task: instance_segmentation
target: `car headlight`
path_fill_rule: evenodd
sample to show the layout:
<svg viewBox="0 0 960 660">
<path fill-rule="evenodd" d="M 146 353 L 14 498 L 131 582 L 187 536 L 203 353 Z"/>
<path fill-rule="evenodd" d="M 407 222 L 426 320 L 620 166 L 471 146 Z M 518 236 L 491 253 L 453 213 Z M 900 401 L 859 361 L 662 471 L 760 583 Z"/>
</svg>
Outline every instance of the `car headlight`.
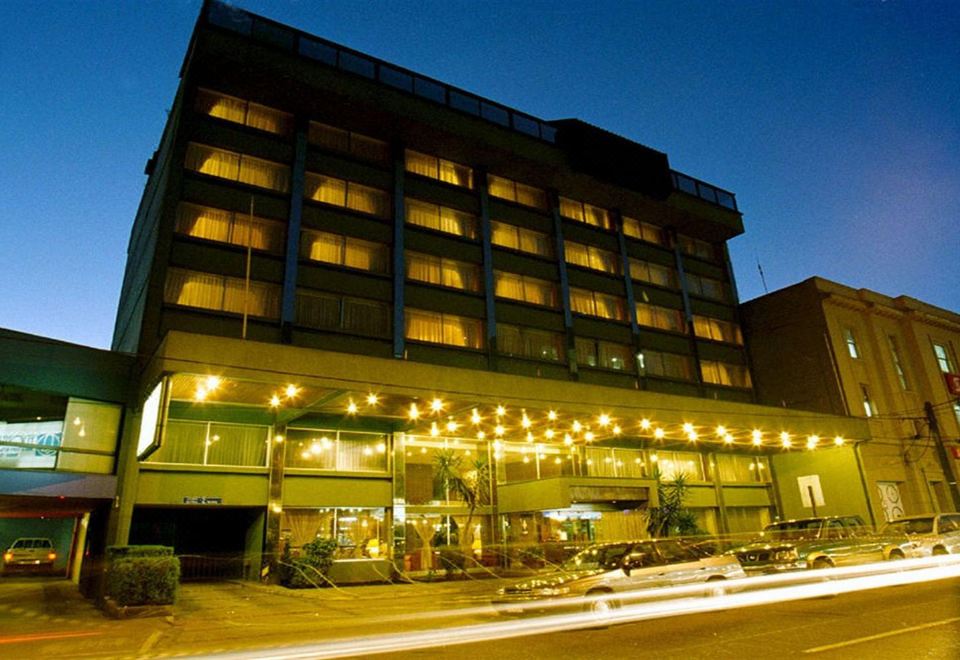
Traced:
<svg viewBox="0 0 960 660">
<path fill-rule="evenodd" d="M 533 594 L 536 596 L 546 596 L 550 597 L 555 596 L 560 596 L 568 594 L 570 590 L 569 587 L 543 587 L 541 588 L 534 589 Z"/>
</svg>

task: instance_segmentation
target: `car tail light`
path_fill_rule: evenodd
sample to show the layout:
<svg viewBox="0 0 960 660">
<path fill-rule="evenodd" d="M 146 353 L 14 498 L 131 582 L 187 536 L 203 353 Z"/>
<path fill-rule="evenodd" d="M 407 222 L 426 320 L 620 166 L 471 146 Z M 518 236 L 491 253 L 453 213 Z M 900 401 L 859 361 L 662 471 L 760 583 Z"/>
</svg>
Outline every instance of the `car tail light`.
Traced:
<svg viewBox="0 0 960 660">
<path fill-rule="evenodd" d="M 48 554 L 48 559 L 52 561 L 56 559 L 56 554 L 55 552 L 51 552 L 49 553 Z"/>
</svg>

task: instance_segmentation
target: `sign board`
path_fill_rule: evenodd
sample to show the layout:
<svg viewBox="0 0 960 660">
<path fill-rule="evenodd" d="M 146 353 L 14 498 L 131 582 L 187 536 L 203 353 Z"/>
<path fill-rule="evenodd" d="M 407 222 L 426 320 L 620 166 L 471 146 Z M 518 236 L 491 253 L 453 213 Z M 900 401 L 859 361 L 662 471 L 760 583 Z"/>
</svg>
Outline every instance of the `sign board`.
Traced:
<svg viewBox="0 0 960 660">
<path fill-rule="evenodd" d="M 144 402 L 142 410 L 137 445 L 137 456 L 139 460 L 143 460 L 158 447 L 162 434 L 162 426 L 164 414 L 164 401 L 168 379 L 164 377 L 155 387 Z"/>
<path fill-rule="evenodd" d="M 801 499 L 803 507 L 808 508 L 812 508 L 822 506 L 825 504 L 822 490 L 820 482 L 819 475 L 797 476 L 797 480 L 800 491 Z"/>
<path fill-rule="evenodd" d="M 19 422 L 11 423 L 0 422 L 0 468 L 14 469 L 33 468 L 56 468 L 57 451 L 62 442 L 64 421 Z"/>
<path fill-rule="evenodd" d="M 960 460 L 960 446 L 955 445 L 950 447 L 949 448 L 951 454 L 954 459 Z"/>
<path fill-rule="evenodd" d="M 223 503 L 222 498 L 218 497 L 188 496 L 183 496 L 183 504 L 206 505 L 219 505 Z"/>
<path fill-rule="evenodd" d="M 960 374 L 950 373 L 944 373 L 944 377 L 946 382 L 947 388 L 949 393 L 955 396 L 960 396 Z"/>
</svg>

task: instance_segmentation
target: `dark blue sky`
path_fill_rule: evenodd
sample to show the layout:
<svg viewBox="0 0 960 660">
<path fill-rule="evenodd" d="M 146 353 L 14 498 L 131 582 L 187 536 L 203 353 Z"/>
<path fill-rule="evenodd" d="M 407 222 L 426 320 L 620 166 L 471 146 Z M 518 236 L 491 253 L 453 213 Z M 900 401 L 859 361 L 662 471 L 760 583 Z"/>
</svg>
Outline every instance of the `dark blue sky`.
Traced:
<svg viewBox="0 0 960 660">
<path fill-rule="evenodd" d="M 747 232 L 730 243 L 741 300 L 763 294 L 756 261 L 761 261 L 770 291 L 816 275 L 891 295 L 907 295 L 960 312 L 960 2 L 614 2 L 568 3 L 560 1 L 274 2 L 243 0 L 242 7 L 459 86 L 546 119 L 577 117 L 668 153 L 672 167 L 736 192 Z M 109 346 L 130 228 L 145 181 L 142 168 L 158 142 L 178 82 L 177 74 L 201 2 L 180 0 L 141 2 L 4 0 L 0 8 L 0 326 L 102 347 Z"/>
</svg>

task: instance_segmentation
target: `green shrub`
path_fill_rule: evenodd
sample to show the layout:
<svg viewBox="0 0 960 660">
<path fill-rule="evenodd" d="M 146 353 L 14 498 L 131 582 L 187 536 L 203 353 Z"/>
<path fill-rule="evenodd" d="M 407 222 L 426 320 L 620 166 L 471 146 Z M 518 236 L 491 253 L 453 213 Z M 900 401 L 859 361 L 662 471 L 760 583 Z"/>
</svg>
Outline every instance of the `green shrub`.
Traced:
<svg viewBox="0 0 960 660">
<path fill-rule="evenodd" d="M 176 600 L 179 585 L 180 567 L 179 559 L 172 555 L 174 549 L 162 546 L 121 546 L 108 548 L 108 561 L 106 583 L 106 594 L 120 606 L 135 605 L 156 605 L 173 604 Z"/>
<path fill-rule="evenodd" d="M 326 575 L 333 562 L 333 556 L 338 544 L 335 539 L 328 539 L 318 538 L 303 545 L 299 557 L 289 558 L 288 552 L 284 552 L 285 559 L 281 572 L 281 583 L 285 586 L 292 588 L 302 588 L 315 587 L 325 583 L 322 576 Z"/>
</svg>

